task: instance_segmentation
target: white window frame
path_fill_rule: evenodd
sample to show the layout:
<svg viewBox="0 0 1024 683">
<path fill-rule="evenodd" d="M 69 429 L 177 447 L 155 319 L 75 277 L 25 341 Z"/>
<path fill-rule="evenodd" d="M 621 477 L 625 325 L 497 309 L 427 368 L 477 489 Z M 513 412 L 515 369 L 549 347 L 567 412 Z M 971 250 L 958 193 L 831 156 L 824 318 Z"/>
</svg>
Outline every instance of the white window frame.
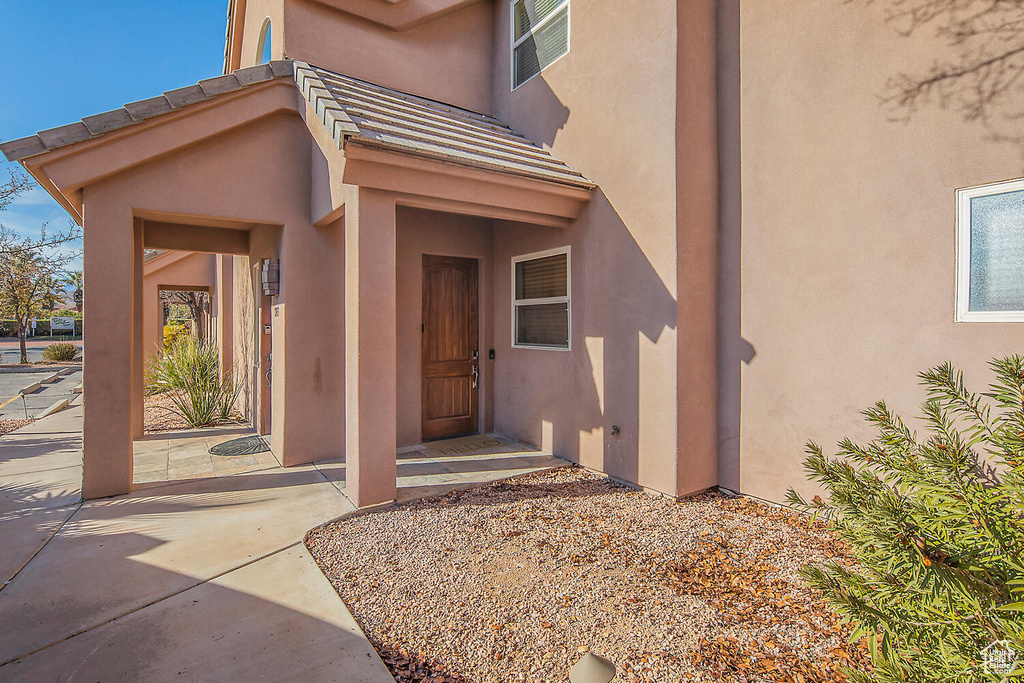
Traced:
<svg viewBox="0 0 1024 683">
<path fill-rule="evenodd" d="M 956 226 L 956 299 L 955 322 L 1024 322 L 1024 311 L 970 311 L 971 251 L 971 198 L 1024 190 L 1024 179 L 1005 181 L 967 188 L 957 189 L 956 194 L 957 215 Z"/>
<path fill-rule="evenodd" d="M 542 66 L 538 72 L 528 78 L 517 86 L 515 82 L 515 49 L 548 23 L 562 11 L 562 6 L 555 10 L 517 40 L 515 36 L 515 5 L 518 0 L 510 0 L 509 7 L 510 26 L 509 30 L 510 44 L 510 87 L 513 92 L 538 76 L 547 68 L 555 64 L 571 52 L 572 20 L 571 0 L 565 0 L 564 6 L 566 11 L 567 31 L 566 51 L 547 66 Z"/>
<path fill-rule="evenodd" d="M 571 301 L 572 285 L 571 246 L 566 246 L 544 251 L 512 257 L 511 262 L 511 344 L 512 348 L 543 350 L 564 352 L 571 351 L 572 345 L 572 308 Z M 565 347 L 519 343 L 517 337 L 517 317 L 518 307 L 524 306 L 548 304 L 565 303 L 567 314 L 567 343 Z M 519 262 L 535 260 L 564 253 L 566 257 L 566 296 L 531 299 L 516 299 L 516 266 Z"/>
</svg>

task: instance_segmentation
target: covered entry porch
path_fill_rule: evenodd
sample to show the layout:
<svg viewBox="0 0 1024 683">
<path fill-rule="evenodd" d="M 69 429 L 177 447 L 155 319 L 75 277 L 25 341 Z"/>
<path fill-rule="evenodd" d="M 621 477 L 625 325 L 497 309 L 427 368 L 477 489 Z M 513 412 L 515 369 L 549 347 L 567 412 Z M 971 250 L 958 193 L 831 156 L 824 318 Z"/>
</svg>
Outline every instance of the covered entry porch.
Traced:
<svg viewBox="0 0 1024 683">
<path fill-rule="evenodd" d="M 84 227 L 87 311 L 101 323 L 90 326 L 90 357 L 85 371 L 84 498 L 97 498 L 129 492 L 133 479 L 133 439 L 142 436 L 144 345 L 141 286 L 144 249 L 169 249 L 219 254 L 217 301 L 222 364 L 246 377 L 244 411 L 283 465 L 344 462 L 344 493 L 360 508 L 396 500 L 403 449 L 433 435 L 412 426 L 410 393 L 422 396 L 422 304 L 422 256 L 476 259 L 483 269 L 476 289 L 482 301 L 493 295 L 497 268 L 486 245 L 486 235 L 525 223 L 558 233 L 577 217 L 594 189 L 586 179 L 495 119 L 287 60 L 242 70 L 4 146 L 4 153 L 20 161 Z M 487 432 L 494 401 L 482 362 L 477 363 L 479 416 L 469 432 Z M 483 361 L 494 319 L 485 309 L 478 320 L 478 361 Z M 276 259 L 281 277 L 275 290 L 263 288 L 259 273 L 264 259 Z M 485 236 L 470 249 L 459 237 L 470 232 Z M 410 257 L 420 268 L 400 267 Z"/>
</svg>

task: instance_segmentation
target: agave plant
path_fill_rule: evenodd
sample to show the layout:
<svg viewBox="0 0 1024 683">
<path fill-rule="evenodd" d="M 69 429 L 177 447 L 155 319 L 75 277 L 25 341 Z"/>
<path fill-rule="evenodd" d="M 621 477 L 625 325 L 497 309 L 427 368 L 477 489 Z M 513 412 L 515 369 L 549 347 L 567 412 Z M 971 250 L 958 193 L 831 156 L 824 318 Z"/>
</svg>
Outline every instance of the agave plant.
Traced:
<svg viewBox="0 0 1024 683">
<path fill-rule="evenodd" d="M 221 373 L 218 348 L 213 344 L 200 342 L 190 335 L 181 335 L 174 339 L 167 350 L 151 359 L 147 368 L 147 390 L 151 393 L 164 393 L 173 405 L 167 409 L 182 418 L 192 427 L 210 426 L 231 420 L 231 414 L 242 387 L 241 382 L 237 381 L 233 369 Z"/>
</svg>

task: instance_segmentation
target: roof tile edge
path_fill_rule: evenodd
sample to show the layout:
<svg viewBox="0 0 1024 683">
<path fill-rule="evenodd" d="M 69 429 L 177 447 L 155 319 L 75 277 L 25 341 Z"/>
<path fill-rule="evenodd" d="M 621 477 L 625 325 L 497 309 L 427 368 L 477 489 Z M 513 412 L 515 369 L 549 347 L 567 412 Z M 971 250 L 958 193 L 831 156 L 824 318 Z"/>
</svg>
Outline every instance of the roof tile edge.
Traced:
<svg viewBox="0 0 1024 683">
<path fill-rule="evenodd" d="M 294 65 L 294 73 L 295 81 L 303 97 L 313 108 L 317 115 L 339 145 L 339 150 L 343 145 L 345 135 L 357 135 L 361 132 L 331 93 L 329 89 L 316 72 L 312 66 L 305 62 L 295 60 Z"/>
<path fill-rule="evenodd" d="M 194 85 L 169 91 L 159 96 L 126 104 L 121 108 L 86 117 L 82 121 L 42 131 L 34 135 L 0 143 L 0 150 L 8 161 L 16 161 L 84 141 L 97 138 L 107 133 L 134 125 L 158 116 L 222 95 L 275 79 L 293 76 L 292 60 L 275 60 L 264 64 L 237 70 L 229 74 L 204 80 Z"/>
</svg>

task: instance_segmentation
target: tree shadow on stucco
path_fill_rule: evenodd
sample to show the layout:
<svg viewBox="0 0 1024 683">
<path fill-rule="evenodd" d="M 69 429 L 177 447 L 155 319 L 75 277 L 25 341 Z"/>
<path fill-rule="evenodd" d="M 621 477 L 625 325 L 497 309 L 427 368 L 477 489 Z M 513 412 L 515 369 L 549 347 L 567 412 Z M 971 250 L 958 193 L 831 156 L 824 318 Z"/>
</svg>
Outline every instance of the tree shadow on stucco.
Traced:
<svg viewBox="0 0 1024 683">
<path fill-rule="evenodd" d="M 1024 136 L 1019 125 L 1024 117 L 1024 3 L 980 0 L 843 0 L 849 4 L 881 7 L 884 24 L 906 38 L 929 32 L 942 46 L 942 54 L 934 58 L 930 67 L 920 72 L 899 72 L 888 77 L 879 96 L 890 120 L 908 122 L 923 107 L 934 105 L 956 112 L 966 121 L 975 122 L 982 126 L 991 140 L 1015 145 L 1024 157 Z"/>
</svg>

